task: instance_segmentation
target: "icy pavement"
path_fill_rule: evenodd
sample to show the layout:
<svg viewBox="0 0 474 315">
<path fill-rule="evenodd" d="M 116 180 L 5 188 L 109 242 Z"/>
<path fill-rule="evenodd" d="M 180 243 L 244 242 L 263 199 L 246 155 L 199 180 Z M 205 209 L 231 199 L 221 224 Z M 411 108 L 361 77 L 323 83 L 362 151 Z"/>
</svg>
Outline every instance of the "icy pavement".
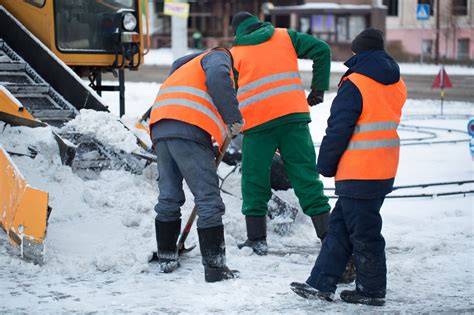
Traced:
<svg viewBox="0 0 474 315">
<path fill-rule="evenodd" d="M 153 208 L 157 195 L 155 166 L 151 165 L 141 176 L 121 171 L 104 171 L 97 179 L 84 181 L 78 177 L 56 157 L 57 148 L 47 128 L 28 129 L 0 126 L 0 144 L 21 149 L 33 144 L 41 151 L 35 158 L 13 157 L 14 161 L 33 186 L 48 191 L 53 209 L 48 226 L 46 265 L 40 267 L 20 260 L 7 244 L 5 233 L 0 233 L 0 313 L 57 313 L 61 312 L 98 313 L 219 313 L 288 314 L 400 312 L 416 313 L 445 312 L 474 312 L 474 292 L 473 195 L 414 199 L 387 199 L 382 209 L 384 223 L 383 232 L 387 244 L 388 290 L 386 307 L 380 308 L 345 304 L 338 297 L 334 303 L 304 300 L 288 289 L 291 281 L 304 281 L 309 274 L 320 247 L 309 218 L 299 214 L 289 235 L 281 236 L 273 231 L 274 223 L 269 220 L 268 237 L 271 254 L 265 257 L 257 256 L 248 251 L 237 249 L 236 244 L 245 238 L 244 218 L 240 213 L 239 176 L 229 177 L 226 186 L 235 196 L 223 194 L 227 209 L 225 220 L 228 266 L 241 271 L 241 279 L 210 284 L 204 282 L 199 250 L 195 249 L 182 260 L 182 267 L 173 274 L 162 274 L 146 262 L 155 245 Z M 400 169 L 396 184 L 400 185 L 473 179 L 474 171 L 469 151 L 467 134 L 454 134 L 438 129 L 435 134 L 437 140 L 464 140 L 454 143 L 402 145 Z M 468 115 L 473 116 L 473 103 L 447 101 L 445 108 L 449 117 L 431 117 L 439 112 L 439 104 L 433 101 L 409 100 L 404 111 L 406 118 L 401 123 L 426 127 L 439 127 L 466 130 Z M 157 93 L 158 85 L 136 83 L 127 85 L 128 116 L 124 120 L 131 122 L 145 111 Z M 333 94 L 328 96 L 325 103 L 312 109 L 311 129 L 315 143 L 321 142 Z M 183 208 L 183 219 L 187 218 L 193 206 L 192 197 L 186 187 L 187 202 Z M 427 136 L 421 132 L 401 131 L 402 140 Z M 278 193 L 292 204 L 297 204 L 293 190 Z M 186 244 L 196 244 L 197 236 L 194 228 Z M 224 175 L 232 168 L 223 164 L 220 173 Z M 327 187 L 333 187 L 333 179 L 323 179 Z M 112 104 L 116 94 L 105 99 Z M 347 284 L 337 289 L 352 288 Z"/>
</svg>

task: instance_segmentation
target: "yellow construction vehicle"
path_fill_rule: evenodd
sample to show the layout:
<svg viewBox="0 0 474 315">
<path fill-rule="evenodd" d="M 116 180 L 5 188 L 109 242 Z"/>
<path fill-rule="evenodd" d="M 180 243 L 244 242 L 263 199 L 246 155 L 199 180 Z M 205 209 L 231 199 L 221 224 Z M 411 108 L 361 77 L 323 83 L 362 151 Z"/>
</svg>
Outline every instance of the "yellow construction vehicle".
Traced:
<svg viewBox="0 0 474 315">
<path fill-rule="evenodd" d="M 129 153 L 113 148 L 88 135 L 62 131 L 61 126 L 79 115 L 81 109 L 92 109 L 98 111 L 109 111 L 102 101 L 90 88 L 94 89 L 99 95 L 103 91 L 120 91 L 120 111 L 122 116 L 125 110 L 124 95 L 124 69 L 136 70 L 143 61 L 148 39 L 146 33 L 146 1 L 136 0 L 0 0 L 0 121 L 13 126 L 20 125 L 34 128 L 48 125 L 53 126 L 52 132 L 58 144 L 62 162 L 69 166 L 80 176 L 89 176 L 90 172 L 106 169 L 125 169 L 138 174 L 153 158 L 145 150 Z M 6 232 L 10 242 L 18 247 L 22 257 L 37 263 L 44 263 L 44 243 L 47 221 L 51 208 L 48 203 L 48 193 L 31 187 L 14 163 L 6 149 L 0 143 L 0 225 Z M 102 86 L 101 73 L 118 72 L 119 86 Z M 79 77 L 87 76 L 90 80 L 89 88 Z"/>
<path fill-rule="evenodd" d="M 124 69 L 136 70 L 143 61 L 143 56 L 147 51 L 150 42 L 146 14 L 148 1 L 138 0 L 0 0 L 0 4 L 22 24 L 28 31 L 32 33 L 53 53 L 69 66 L 81 77 L 89 77 L 91 86 L 100 95 L 102 91 L 120 91 L 120 117 L 125 113 L 124 92 Z M 102 86 L 101 74 L 105 72 L 113 72 L 119 79 L 119 86 Z"/>
</svg>

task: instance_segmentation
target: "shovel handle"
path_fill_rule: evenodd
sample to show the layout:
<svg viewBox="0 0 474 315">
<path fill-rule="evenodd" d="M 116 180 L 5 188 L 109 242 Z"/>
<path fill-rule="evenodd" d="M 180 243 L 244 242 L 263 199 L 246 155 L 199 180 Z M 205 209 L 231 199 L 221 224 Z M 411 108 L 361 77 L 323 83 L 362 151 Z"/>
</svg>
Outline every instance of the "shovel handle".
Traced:
<svg viewBox="0 0 474 315">
<path fill-rule="evenodd" d="M 181 234 L 177 245 L 178 253 L 180 253 L 183 251 L 184 247 L 184 243 L 187 238 L 192 227 L 192 226 L 197 214 L 197 207 L 195 206 L 192 211 L 184 228 Z"/>
</svg>

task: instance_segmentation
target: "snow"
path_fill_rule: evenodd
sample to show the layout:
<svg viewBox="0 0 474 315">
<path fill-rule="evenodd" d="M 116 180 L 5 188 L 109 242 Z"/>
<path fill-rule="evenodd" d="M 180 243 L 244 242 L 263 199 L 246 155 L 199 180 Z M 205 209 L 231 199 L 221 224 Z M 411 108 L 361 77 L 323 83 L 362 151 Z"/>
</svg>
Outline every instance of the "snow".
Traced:
<svg viewBox="0 0 474 315">
<path fill-rule="evenodd" d="M 299 214 L 289 235 L 281 236 L 274 232 L 275 222 L 268 221 L 268 238 L 271 254 L 265 257 L 257 256 L 247 250 L 239 251 L 235 245 L 245 239 L 244 217 L 240 213 L 241 204 L 238 172 L 230 173 L 223 187 L 236 196 L 221 194 L 227 206 L 225 221 L 228 266 L 241 272 L 240 279 L 211 284 L 205 283 L 199 250 L 195 249 L 182 259 L 182 267 L 172 274 L 158 273 L 156 267 L 147 263 L 155 244 L 153 208 L 158 194 L 156 165 L 149 165 L 141 176 L 122 171 L 104 171 L 94 180 L 83 180 L 60 162 L 57 146 L 49 128 L 31 128 L 0 125 L 0 144 L 7 149 L 24 150 L 33 145 L 39 152 L 35 158 L 12 156 L 13 160 L 31 186 L 49 192 L 52 210 L 48 228 L 46 265 L 38 266 L 22 261 L 8 245 L 5 234 L 0 232 L 0 309 L 6 313 L 68 313 L 73 312 L 126 313 L 225 313 L 288 314 L 385 312 L 389 313 L 472 312 L 474 308 L 473 267 L 473 195 L 432 198 L 387 199 L 382 209 L 384 223 L 383 232 L 387 243 L 388 285 L 387 304 L 382 309 L 343 303 L 337 295 L 334 303 L 301 299 L 289 289 L 289 282 L 306 280 L 321 246 L 308 217 Z M 432 129 L 436 136 L 435 140 L 458 139 L 465 142 L 402 146 L 400 165 L 396 185 L 473 179 L 474 170 L 469 151 L 468 135 Z M 445 111 L 452 116 L 439 117 L 439 103 L 431 100 L 408 100 L 404 110 L 403 124 L 431 127 L 445 127 L 464 131 L 473 112 L 473 102 L 445 102 Z M 136 145 L 123 129 L 118 128 L 115 115 L 84 111 L 67 127 L 102 135 L 117 136 L 103 139 L 130 150 Z M 160 84 L 128 82 L 126 90 L 127 116 L 122 119 L 129 126 L 152 104 Z M 313 120 L 310 126 L 315 144 L 321 142 L 334 93 L 330 93 L 323 104 L 310 108 Z M 182 210 L 185 221 L 193 208 L 193 197 L 185 184 L 186 202 Z M 114 114 L 118 113 L 118 96 L 106 92 L 104 99 Z M 420 132 L 400 130 L 402 140 L 428 136 Z M 277 193 L 282 198 L 297 206 L 293 190 Z M 222 178 L 235 168 L 222 164 L 218 172 Z M 198 242 L 194 227 L 187 241 L 187 247 Z M 326 187 L 334 187 L 333 179 L 323 179 Z M 409 193 L 423 193 L 423 188 L 413 189 Z M 354 285 L 343 285 L 337 290 L 352 288 Z M 472 184 L 457 189 L 474 189 Z"/>
<path fill-rule="evenodd" d="M 107 112 L 99 112 L 92 110 L 82 109 L 79 115 L 73 120 L 68 122 L 65 126 L 61 128 L 61 132 L 68 133 L 80 133 L 85 135 L 89 135 L 101 141 L 100 142 L 109 144 L 113 147 L 129 153 L 140 150 L 133 134 L 129 132 L 115 115 Z"/>
<path fill-rule="evenodd" d="M 402 76 L 403 75 L 437 75 L 440 70 L 440 66 L 431 64 L 407 63 L 399 63 Z M 162 48 L 160 49 L 152 49 L 145 57 L 145 65 L 153 65 L 170 66 L 173 61 L 173 56 L 170 48 Z M 456 65 L 446 65 L 445 69 L 448 75 L 474 75 L 474 68 L 472 67 Z M 331 63 L 331 73 L 344 73 L 347 69 L 343 62 L 333 61 Z M 300 71 L 312 71 L 312 60 L 300 60 L 298 62 Z M 189 50 L 188 53 L 197 52 L 194 50 Z"/>
</svg>

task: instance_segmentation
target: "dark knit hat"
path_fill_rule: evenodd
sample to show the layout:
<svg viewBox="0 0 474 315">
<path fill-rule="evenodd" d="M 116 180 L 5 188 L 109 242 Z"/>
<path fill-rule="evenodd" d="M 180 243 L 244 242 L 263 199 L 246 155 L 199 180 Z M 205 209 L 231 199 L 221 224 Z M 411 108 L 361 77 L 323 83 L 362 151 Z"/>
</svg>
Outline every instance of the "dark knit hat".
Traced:
<svg viewBox="0 0 474 315">
<path fill-rule="evenodd" d="M 250 13 L 245 11 L 241 11 L 237 13 L 232 17 L 231 26 L 234 34 L 236 34 L 237 29 L 240 24 L 245 20 L 250 17 L 252 17 L 254 16 Z"/>
<path fill-rule="evenodd" d="M 351 48 L 354 53 L 358 54 L 365 51 L 374 50 L 384 50 L 384 43 L 383 32 L 377 29 L 371 28 L 367 28 L 358 35 L 356 37 L 351 44 Z"/>
</svg>

